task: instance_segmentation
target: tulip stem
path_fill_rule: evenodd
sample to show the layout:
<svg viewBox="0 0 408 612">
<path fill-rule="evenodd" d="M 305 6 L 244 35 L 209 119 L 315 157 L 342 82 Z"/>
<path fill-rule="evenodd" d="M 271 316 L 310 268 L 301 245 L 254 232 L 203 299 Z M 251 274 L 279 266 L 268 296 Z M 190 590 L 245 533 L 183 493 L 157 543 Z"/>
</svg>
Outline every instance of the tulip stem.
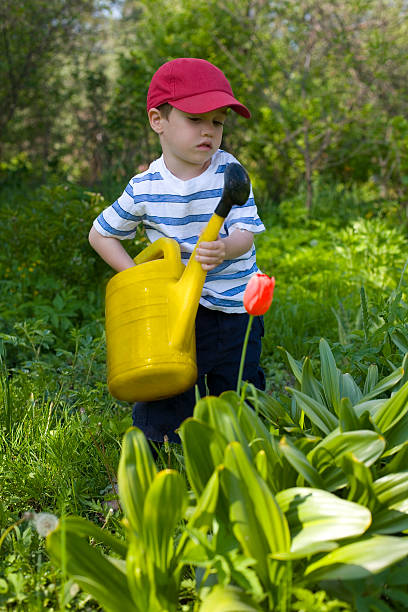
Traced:
<svg viewBox="0 0 408 612">
<path fill-rule="evenodd" d="M 242 351 L 240 364 L 237 385 L 237 392 L 239 395 L 241 385 L 244 366 L 247 348 L 249 337 L 254 315 L 249 315 L 249 318 L 246 333 L 244 340 Z"/>
</svg>

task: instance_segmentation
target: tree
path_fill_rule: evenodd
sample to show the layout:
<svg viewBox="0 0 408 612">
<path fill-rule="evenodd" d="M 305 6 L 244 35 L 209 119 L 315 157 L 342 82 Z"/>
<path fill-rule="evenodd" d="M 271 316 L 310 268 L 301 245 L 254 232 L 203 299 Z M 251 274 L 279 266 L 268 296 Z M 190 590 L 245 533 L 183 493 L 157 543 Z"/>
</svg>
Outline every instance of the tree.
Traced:
<svg viewBox="0 0 408 612">
<path fill-rule="evenodd" d="M 66 109 L 67 102 L 74 95 L 77 84 L 72 81 L 73 71 L 85 34 L 91 35 L 91 17 L 96 14 L 100 4 L 100 0 L 22 0 L 18 2 L 11 0 L 3 0 L 0 6 L 0 81 L 2 85 L 0 92 L 0 132 L 2 136 L 1 156 L 13 155 L 20 150 L 27 150 L 47 160 L 52 153 L 56 129 L 63 130 L 64 122 L 58 127 L 58 121 Z"/>
</svg>

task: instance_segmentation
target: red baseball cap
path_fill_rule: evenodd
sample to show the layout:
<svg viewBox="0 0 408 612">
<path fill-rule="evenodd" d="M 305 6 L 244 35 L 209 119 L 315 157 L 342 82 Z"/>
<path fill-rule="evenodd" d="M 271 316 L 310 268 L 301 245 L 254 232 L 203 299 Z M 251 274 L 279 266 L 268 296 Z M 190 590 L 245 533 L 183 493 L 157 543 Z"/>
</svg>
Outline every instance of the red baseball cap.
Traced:
<svg viewBox="0 0 408 612">
<path fill-rule="evenodd" d="M 222 71 L 206 60 L 193 58 L 179 58 L 167 62 L 160 67 L 153 76 L 149 88 L 147 98 L 147 109 L 156 108 L 162 104 L 167 103 L 184 112 L 196 114 L 205 113 L 223 107 L 228 107 L 247 119 L 251 116 L 250 111 L 234 97 L 230 84 Z"/>
</svg>

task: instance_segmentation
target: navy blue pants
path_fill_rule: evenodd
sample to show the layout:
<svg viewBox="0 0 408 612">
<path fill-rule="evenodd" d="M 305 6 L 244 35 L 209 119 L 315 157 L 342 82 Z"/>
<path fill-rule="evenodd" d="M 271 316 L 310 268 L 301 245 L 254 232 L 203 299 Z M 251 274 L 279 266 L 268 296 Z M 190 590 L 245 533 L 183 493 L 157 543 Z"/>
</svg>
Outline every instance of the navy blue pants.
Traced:
<svg viewBox="0 0 408 612">
<path fill-rule="evenodd" d="M 249 318 L 248 314 L 227 314 L 220 311 L 210 310 L 200 305 L 196 319 L 196 340 L 198 375 L 197 383 L 201 397 L 208 395 L 220 395 L 223 391 L 236 389 L 242 348 Z M 175 431 L 186 418 L 192 416 L 195 403 L 195 386 L 181 394 L 162 400 L 147 402 L 136 402 L 133 407 L 133 424 L 142 430 L 148 439 L 162 443 L 165 434 L 171 442 L 181 442 Z M 242 379 L 250 382 L 260 389 L 265 389 L 265 376 L 259 365 L 261 350 L 261 339 L 264 334 L 263 317 L 254 317 L 251 329 Z M 208 390 L 205 384 L 205 376 Z"/>
</svg>

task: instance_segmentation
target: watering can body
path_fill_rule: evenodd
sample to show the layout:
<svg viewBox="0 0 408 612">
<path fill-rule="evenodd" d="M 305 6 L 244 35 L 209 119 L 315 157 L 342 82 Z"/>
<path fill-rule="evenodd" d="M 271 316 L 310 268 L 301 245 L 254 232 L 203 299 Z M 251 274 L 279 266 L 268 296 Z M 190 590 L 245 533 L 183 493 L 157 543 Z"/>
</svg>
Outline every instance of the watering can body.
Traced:
<svg viewBox="0 0 408 612">
<path fill-rule="evenodd" d="M 221 227 L 233 204 L 242 205 L 247 201 L 250 189 L 249 177 L 241 165 L 233 162 L 226 167 L 224 175 L 224 189 L 221 199 L 203 232 L 186 266 L 181 261 L 180 247 L 174 239 L 161 238 L 151 244 L 135 258 L 135 266 L 116 274 L 107 284 L 105 308 L 108 384 L 109 391 L 117 399 L 129 402 L 158 400 L 176 395 L 185 391 L 195 384 L 197 376 L 195 337 L 195 319 L 206 274 L 194 256 L 199 242 L 216 240 Z"/>
<path fill-rule="evenodd" d="M 126 401 L 148 401 L 165 398 L 180 393 L 193 386 L 197 378 L 196 354 L 194 324 L 198 304 L 194 300 L 189 306 L 190 312 L 187 325 L 178 321 L 185 297 L 178 285 L 186 268 L 181 261 L 179 243 L 169 238 L 161 238 L 149 246 L 135 258 L 136 266 L 116 274 L 108 283 L 106 291 L 106 322 L 108 385 L 110 393 L 116 398 Z M 182 333 L 176 334 L 178 324 L 183 326 Z M 177 334 L 181 341 L 175 342 Z"/>
</svg>

